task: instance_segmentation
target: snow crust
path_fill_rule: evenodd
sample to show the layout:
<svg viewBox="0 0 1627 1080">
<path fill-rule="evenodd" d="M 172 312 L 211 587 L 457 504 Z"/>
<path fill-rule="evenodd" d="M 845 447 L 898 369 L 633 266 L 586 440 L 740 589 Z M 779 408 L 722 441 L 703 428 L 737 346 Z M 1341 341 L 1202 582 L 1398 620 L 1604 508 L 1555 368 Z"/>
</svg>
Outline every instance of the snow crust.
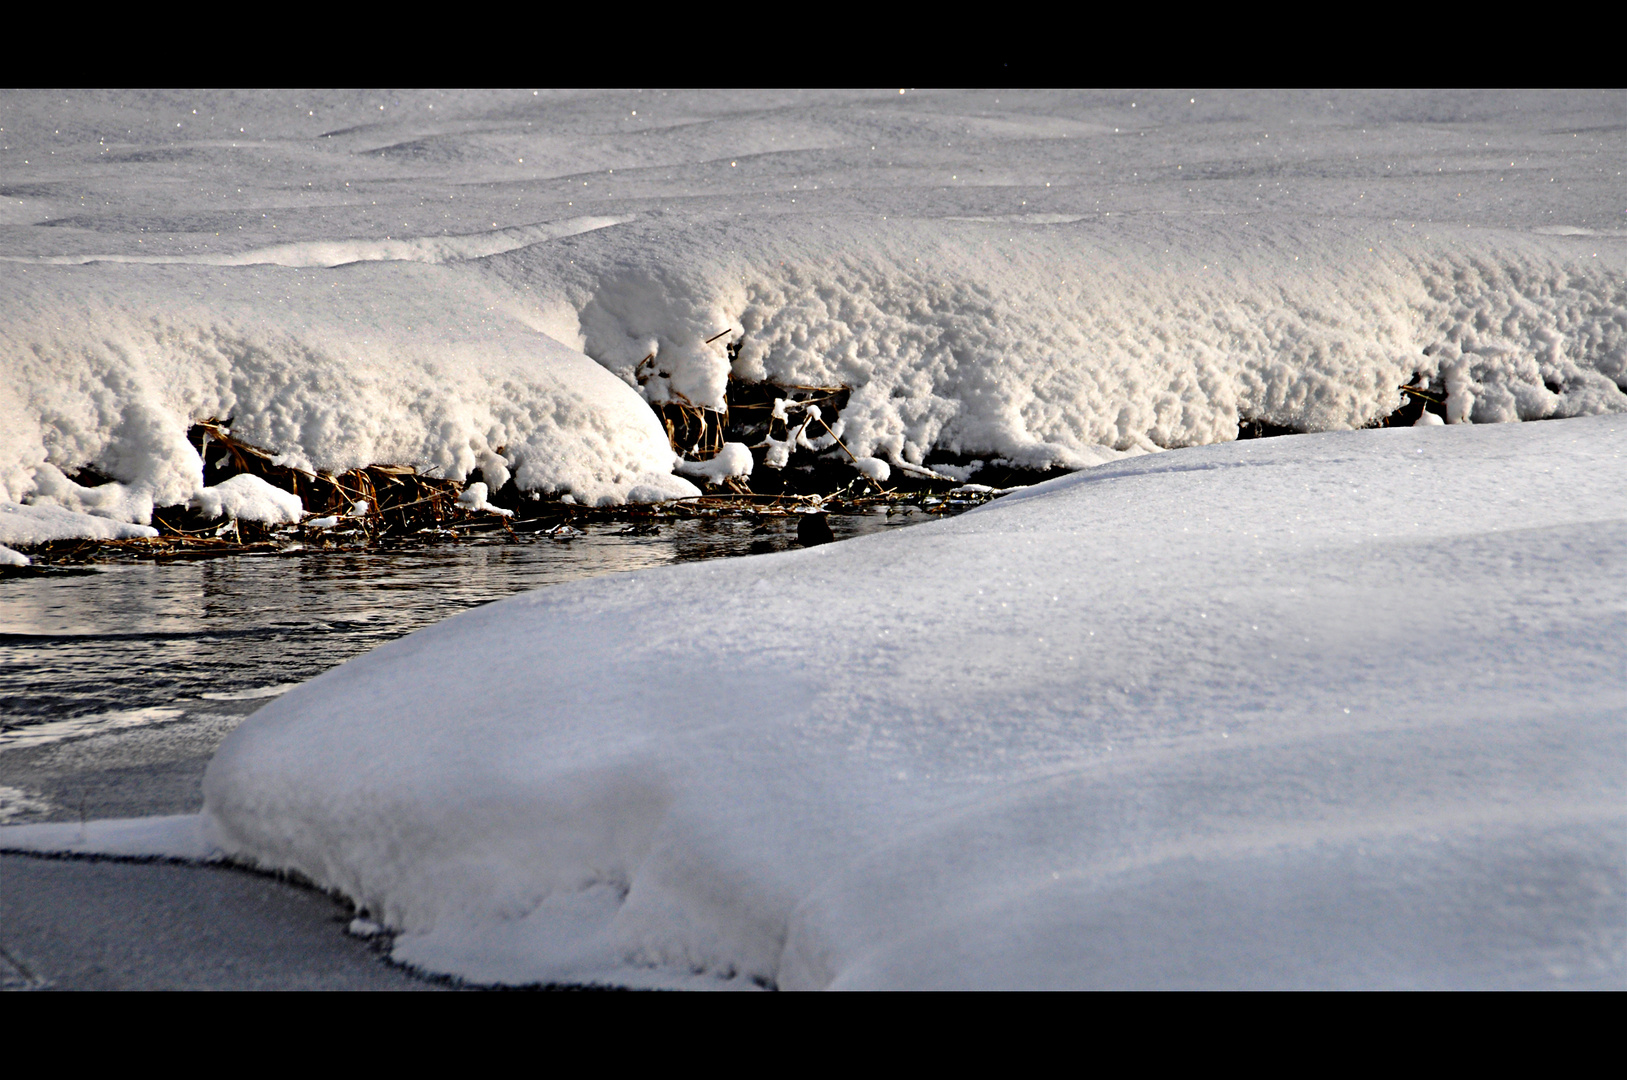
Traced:
<svg viewBox="0 0 1627 1080">
<path fill-rule="evenodd" d="M 1448 421 L 1501 422 L 1627 410 L 1627 258 L 1619 199 L 1621 92 L 1531 93 L 804 93 L 680 92 L 252 93 L 23 91 L 0 103 L 9 155 L 0 216 L 0 501 L 46 503 L 133 522 L 199 493 L 200 464 L 183 436 L 191 420 L 213 416 L 301 468 L 338 469 L 391 461 L 595 503 L 690 496 L 646 400 L 721 406 L 728 376 L 853 388 L 839 437 L 856 458 L 918 467 L 933 448 L 1021 465 L 1087 467 L 1133 452 L 1231 440 L 1242 418 L 1316 431 L 1360 427 L 1396 408 L 1398 386 L 1420 373 L 1446 389 Z M 67 478 L 88 465 L 118 483 L 85 489 Z"/>
<path fill-rule="evenodd" d="M 245 473 L 231 477 L 217 485 L 201 489 L 192 502 L 207 517 L 254 521 L 272 524 L 297 523 L 304 515 L 303 504 L 297 495 L 275 487 L 258 477 Z"/>
<path fill-rule="evenodd" d="M 1627 986 L 1627 672 L 1627 419 L 1613 416 L 1524 425 L 1414 427 L 1238 442 L 1123 460 L 1026 489 L 956 519 L 795 552 L 644 571 L 521 595 L 447 620 L 330 671 L 257 712 L 225 741 L 205 777 L 205 828 L 225 853 L 265 868 L 294 871 L 356 900 L 361 915 L 394 931 L 397 960 L 483 982 L 598 981 L 630 985 L 770 985 L 782 988 Z M 434 691 L 455 671 L 454 698 Z"/>
</svg>

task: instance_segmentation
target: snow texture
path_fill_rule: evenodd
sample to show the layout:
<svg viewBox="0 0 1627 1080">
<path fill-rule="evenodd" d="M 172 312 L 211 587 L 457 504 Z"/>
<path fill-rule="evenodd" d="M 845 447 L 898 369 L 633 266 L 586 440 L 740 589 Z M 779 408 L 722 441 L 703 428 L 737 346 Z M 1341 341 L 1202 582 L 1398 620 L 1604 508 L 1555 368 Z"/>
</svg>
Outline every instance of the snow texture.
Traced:
<svg viewBox="0 0 1627 1080">
<path fill-rule="evenodd" d="M 555 587 L 471 611 L 355 659 L 271 703 L 228 737 L 205 776 L 205 828 L 224 852 L 264 868 L 297 872 L 344 895 L 394 933 L 397 960 L 480 981 L 598 981 L 629 985 L 774 985 L 782 988 L 1119 987 L 1474 987 L 1627 985 L 1627 674 L 1627 417 L 1521 425 L 1399 428 L 1231 443 L 1124 460 L 1030 488 L 952 520 L 795 552 L 652 570 Z M 453 700 L 427 692 L 437 672 L 471 657 Z"/>
<path fill-rule="evenodd" d="M 597 504 L 693 496 L 644 400 L 721 406 L 728 376 L 852 388 L 840 438 L 855 457 L 918 466 L 933 449 L 1028 466 L 1090 467 L 1129 452 L 1229 441 L 1243 418 L 1315 431 L 1362 427 L 1396 408 L 1398 385 L 1420 374 L 1446 390 L 1448 421 L 1496 422 L 1627 410 L 1627 231 L 1620 226 L 1622 92 L 1506 93 L 649 92 L 259 93 L 23 91 L 0 104 L 10 157 L 0 212 L 0 501 L 47 502 L 132 522 L 199 492 L 200 462 L 183 435 L 192 419 L 231 417 L 236 435 L 311 470 L 396 462 Z M 87 465 L 118 482 L 91 490 L 66 479 Z"/>
<path fill-rule="evenodd" d="M 234 476 L 215 486 L 203 488 L 193 499 L 193 504 L 205 517 L 262 522 L 270 524 L 297 523 L 304 515 L 303 504 L 297 495 L 278 488 L 255 476 L 246 473 Z"/>
</svg>

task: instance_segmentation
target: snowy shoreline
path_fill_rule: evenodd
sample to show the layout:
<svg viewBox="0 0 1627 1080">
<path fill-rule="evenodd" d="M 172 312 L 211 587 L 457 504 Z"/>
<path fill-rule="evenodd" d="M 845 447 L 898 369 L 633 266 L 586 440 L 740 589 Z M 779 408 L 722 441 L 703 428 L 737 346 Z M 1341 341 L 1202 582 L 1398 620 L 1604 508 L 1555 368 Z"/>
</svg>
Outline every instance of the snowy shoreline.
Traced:
<svg viewBox="0 0 1627 1080">
<path fill-rule="evenodd" d="M 478 982 L 842 986 L 1621 986 L 1622 677 L 1614 656 L 1622 632 L 1627 429 L 1614 417 L 1542 424 L 1404 429 L 1293 437 L 1179 451 L 1087 471 L 952 520 L 806 551 L 632 574 L 520 596 L 446 621 L 359 658 L 289 693 L 234 732 L 209 768 L 201 819 L 94 826 L 87 850 L 164 853 L 178 843 L 310 877 L 394 932 L 396 960 Z M 483 658 L 452 710 L 420 693 L 411 675 L 447 656 Z M 61 845 L 77 826 L 37 826 L 0 832 L 0 847 Z M 694 624 L 713 642 L 697 655 Z"/>
<path fill-rule="evenodd" d="M 213 417 L 292 468 L 335 474 L 382 463 L 595 506 L 695 495 L 651 406 L 720 410 L 730 379 L 842 389 L 851 396 L 828 435 L 860 472 L 919 468 L 937 453 L 999 460 L 1021 468 L 1085 468 L 1129 453 L 1225 441 L 1249 424 L 1315 431 L 1365 427 L 1402 404 L 1398 387 L 1426 379 L 1454 424 L 1584 415 L 1627 410 L 1626 252 L 1601 119 L 1620 115 L 1620 94 L 1234 94 L 1201 101 L 1169 93 L 675 94 L 412 93 L 364 105 L 365 95 L 84 93 L 69 102 L 27 91 L 4 101 L 5 196 L 0 212 L 0 545 L 41 533 L 36 508 L 146 525 L 155 507 L 210 500 L 188 426 Z M 76 484 L 83 469 L 110 483 Z M 75 518 L 85 536 L 107 527 Z"/>
</svg>

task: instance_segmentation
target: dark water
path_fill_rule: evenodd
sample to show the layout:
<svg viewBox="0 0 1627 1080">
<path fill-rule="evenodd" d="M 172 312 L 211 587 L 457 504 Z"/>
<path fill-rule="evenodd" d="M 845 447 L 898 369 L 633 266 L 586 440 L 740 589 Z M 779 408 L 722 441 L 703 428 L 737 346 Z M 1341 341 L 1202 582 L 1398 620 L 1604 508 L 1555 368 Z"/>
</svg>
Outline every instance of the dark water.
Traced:
<svg viewBox="0 0 1627 1080">
<path fill-rule="evenodd" d="M 0 578 L 0 823 L 190 811 L 202 803 L 197 783 L 214 748 L 245 717 L 287 689 L 371 648 L 463 610 L 523 591 L 611 572 L 795 547 L 796 518 L 769 519 L 765 532 L 745 518 L 669 521 L 656 536 L 619 535 L 625 525 L 595 526 L 568 544 L 535 535 L 516 543 L 498 540 L 381 551 L 233 557 L 185 563 L 108 565 L 86 575 Z M 830 517 L 837 539 L 927 520 L 920 512 Z"/>
</svg>

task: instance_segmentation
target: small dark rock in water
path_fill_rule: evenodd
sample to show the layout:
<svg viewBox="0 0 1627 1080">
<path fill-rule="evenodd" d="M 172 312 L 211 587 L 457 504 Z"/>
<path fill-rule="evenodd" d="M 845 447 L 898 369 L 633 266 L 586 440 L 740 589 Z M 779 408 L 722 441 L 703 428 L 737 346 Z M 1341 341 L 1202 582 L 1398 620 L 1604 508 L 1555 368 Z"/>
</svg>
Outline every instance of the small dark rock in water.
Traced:
<svg viewBox="0 0 1627 1080">
<path fill-rule="evenodd" d="M 797 531 L 798 541 L 805 546 L 812 546 L 833 541 L 834 537 L 824 513 L 810 513 L 800 515 Z"/>
</svg>

